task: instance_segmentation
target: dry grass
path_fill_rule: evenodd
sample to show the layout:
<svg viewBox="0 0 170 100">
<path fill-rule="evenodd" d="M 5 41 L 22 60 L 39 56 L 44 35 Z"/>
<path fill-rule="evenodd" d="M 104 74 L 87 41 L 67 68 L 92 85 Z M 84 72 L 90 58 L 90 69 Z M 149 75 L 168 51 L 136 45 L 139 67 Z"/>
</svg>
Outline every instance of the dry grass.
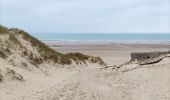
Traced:
<svg viewBox="0 0 170 100">
<path fill-rule="evenodd" d="M 18 45 L 18 46 L 22 47 L 22 43 L 21 45 L 20 41 L 18 41 L 18 40 L 13 34 L 9 34 L 9 38 L 12 43 L 13 41 L 13 43 Z"/>
<path fill-rule="evenodd" d="M 8 56 L 3 52 L 5 51 L 0 51 L 0 57 L 5 58 Z"/>
<path fill-rule="evenodd" d="M 42 58 L 35 58 L 31 55 L 30 54 L 30 59 L 32 59 L 34 63 L 39 64 L 45 60 L 51 60 L 57 63 L 65 65 L 63 64 L 72 64 L 72 61 L 80 61 L 84 63 L 87 61 L 90 56 L 84 55 L 80 53 L 73 53 L 63 54 L 56 51 L 50 48 L 46 45 L 37 39 L 33 37 L 24 31 L 22 30 L 21 29 L 18 33 L 22 35 L 25 40 L 26 38 L 26 40 L 31 42 L 32 46 L 36 47 L 39 53 L 41 54 Z"/>
<path fill-rule="evenodd" d="M 5 27 L 1 25 L 0 26 L 0 35 L 8 33 L 8 29 Z"/>
<path fill-rule="evenodd" d="M 4 81 L 3 80 L 3 77 L 1 73 L 0 74 L 0 82 Z"/>
<path fill-rule="evenodd" d="M 10 78 L 13 80 L 24 81 L 24 80 L 23 76 L 18 73 L 15 72 L 15 71 L 8 68 L 7 69 L 7 73 L 6 74 L 12 77 Z"/>
</svg>

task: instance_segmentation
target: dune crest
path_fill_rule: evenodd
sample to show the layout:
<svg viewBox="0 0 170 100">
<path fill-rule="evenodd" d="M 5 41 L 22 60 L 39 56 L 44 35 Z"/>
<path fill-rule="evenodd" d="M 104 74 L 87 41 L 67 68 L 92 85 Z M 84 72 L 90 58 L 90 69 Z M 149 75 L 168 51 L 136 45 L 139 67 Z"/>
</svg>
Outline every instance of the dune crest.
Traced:
<svg viewBox="0 0 170 100">
<path fill-rule="evenodd" d="M 105 65 L 101 58 L 97 57 L 94 57 L 86 55 L 79 53 L 71 53 L 63 54 L 54 50 L 50 48 L 46 45 L 38 40 L 27 33 L 25 31 L 14 28 L 9 29 L 2 26 L 0 26 L 0 46 L 1 44 L 0 51 L 0 60 L 2 65 L 2 63 L 7 64 L 0 69 L 4 70 L 7 69 L 7 68 L 11 70 L 15 73 L 15 71 L 11 66 L 19 68 L 28 70 L 41 69 L 46 66 L 43 65 L 50 65 L 58 67 L 63 66 L 74 66 L 72 65 L 76 66 L 79 64 L 86 65 L 89 63 L 97 63 L 101 65 Z M 9 66 L 11 67 L 6 67 Z"/>
</svg>

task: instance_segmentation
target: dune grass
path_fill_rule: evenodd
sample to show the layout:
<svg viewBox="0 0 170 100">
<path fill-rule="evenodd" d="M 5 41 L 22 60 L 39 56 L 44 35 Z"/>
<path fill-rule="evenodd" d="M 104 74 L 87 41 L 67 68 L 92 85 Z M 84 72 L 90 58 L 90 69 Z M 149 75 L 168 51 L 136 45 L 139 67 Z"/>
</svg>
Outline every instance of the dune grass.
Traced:
<svg viewBox="0 0 170 100">
<path fill-rule="evenodd" d="M 38 63 L 38 64 L 42 62 L 44 60 L 49 60 L 49 59 L 60 64 L 72 64 L 72 61 L 79 61 L 77 60 L 84 62 L 85 62 L 86 59 L 87 61 L 89 56 L 84 55 L 80 53 L 73 53 L 63 54 L 56 51 L 50 48 L 45 44 L 40 41 L 27 33 L 25 31 L 21 30 L 18 33 L 22 35 L 25 40 L 26 38 L 26 40 L 31 42 L 32 46 L 36 47 L 39 53 L 41 54 L 42 58 L 35 58 L 31 57 L 31 58 L 33 61 Z"/>
<path fill-rule="evenodd" d="M 1 73 L 0 74 L 0 82 L 4 81 L 3 80 L 3 77 Z"/>
<path fill-rule="evenodd" d="M 8 28 L 4 27 L 5 26 L 0 25 L 0 35 L 8 33 Z"/>
<path fill-rule="evenodd" d="M 5 51 L 1 51 L 0 49 L 0 57 L 5 58 L 8 56 L 3 52 Z"/>
</svg>

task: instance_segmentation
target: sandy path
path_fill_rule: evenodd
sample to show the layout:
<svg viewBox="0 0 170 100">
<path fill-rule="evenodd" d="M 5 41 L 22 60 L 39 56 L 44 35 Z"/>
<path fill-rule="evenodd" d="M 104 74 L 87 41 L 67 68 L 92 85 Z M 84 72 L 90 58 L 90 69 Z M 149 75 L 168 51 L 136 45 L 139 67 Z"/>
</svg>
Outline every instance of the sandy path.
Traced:
<svg viewBox="0 0 170 100">
<path fill-rule="evenodd" d="M 102 73 L 99 68 L 93 68 L 95 69 L 90 69 L 77 73 L 68 80 L 66 80 L 61 83 L 55 85 L 44 91 L 34 94 L 29 97 L 27 97 L 20 100 L 111 100 L 117 96 L 115 95 L 121 95 L 126 90 L 119 90 L 119 88 L 112 87 L 113 85 L 113 83 L 109 80 L 105 80 L 105 78 L 101 77 Z M 122 97 L 122 99 L 126 97 L 123 97 Z M 127 99 L 128 100 L 128 97 L 125 98 Z M 113 93 L 114 91 L 114 95 Z"/>
<path fill-rule="evenodd" d="M 98 68 L 89 69 L 81 71 L 76 73 L 71 77 L 67 80 L 61 82 L 43 91 L 41 91 L 28 97 L 23 98 L 20 100 L 170 100 L 170 88 L 168 88 L 170 83 L 170 77 L 169 72 L 170 70 L 169 63 L 167 64 L 163 64 L 152 66 L 144 66 L 137 68 L 133 68 L 130 70 L 123 72 L 124 69 L 116 71 L 114 70 L 106 70 Z"/>
</svg>

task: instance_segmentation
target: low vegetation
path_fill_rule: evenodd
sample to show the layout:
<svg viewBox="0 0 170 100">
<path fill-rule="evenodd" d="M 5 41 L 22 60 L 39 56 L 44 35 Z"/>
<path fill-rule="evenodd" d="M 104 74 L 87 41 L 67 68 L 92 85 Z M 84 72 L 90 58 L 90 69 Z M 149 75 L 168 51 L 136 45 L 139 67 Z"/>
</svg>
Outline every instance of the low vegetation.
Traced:
<svg viewBox="0 0 170 100">
<path fill-rule="evenodd" d="M 18 33 L 22 35 L 25 40 L 26 38 L 26 40 L 31 42 L 32 46 L 36 47 L 39 53 L 41 54 L 42 58 L 33 58 L 32 56 L 30 57 L 33 61 L 35 63 L 39 64 L 45 60 L 49 60 L 49 59 L 60 64 L 72 64 L 72 61 L 75 61 L 78 65 L 78 62 L 81 62 L 86 63 L 87 60 L 91 60 L 89 59 L 91 57 L 80 53 L 71 53 L 63 54 L 56 51 L 50 48 L 46 45 L 37 39 L 33 37 L 24 31 L 23 30 L 19 30 Z M 95 63 L 97 63 L 100 59 L 101 61 L 101 59 L 93 57 L 91 59 L 92 61 L 90 62 Z M 16 30 L 18 30 L 17 28 Z"/>
<path fill-rule="evenodd" d="M 3 77 L 1 73 L 0 74 L 0 82 L 4 81 L 3 80 Z"/>
<path fill-rule="evenodd" d="M 81 54 L 82 53 L 69 53 L 65 54 L 65 56 L 74 60 L 82 60 L 80 61 L 88 60 L 89 56 Z"/>
<path fill-rule="evenodd" d="M 0 35 L 3 34 L 9 33 L 8 32 L 8 28 L 4 27 L 1 25 L 0 26 Z"/>
<path fill-rule="evenodd" d="M 5 53 L 3 53 L 5 52 L 0 50 L 0 57 L 2 58 L 6 58 L 7 57 Z"/>
<path fill-rule="evenodd" d="M 18 40 L 13 34 L 9 34 L 9 40 L 15 44 L 16 44 L 21 47 L 22 47 L 22 43 L 21 45 L 20 41 L 18 41 Z"/>
<path fill-rule="evenodd" d="M 23 76 L 15 72 L 15 71 L 8 68 L 7 69 L 7 70 L 6 74 L 12 77 L 10 78 L 13 80 L 24 81 L 24 80 Z"/>
<path fill-rule="evenodd" d="M 99 57 L 92 57 L 90 60 L 91 63 L 99 63 L 101 65 L 106 65 L 104 61 Z"/>
</svg>

